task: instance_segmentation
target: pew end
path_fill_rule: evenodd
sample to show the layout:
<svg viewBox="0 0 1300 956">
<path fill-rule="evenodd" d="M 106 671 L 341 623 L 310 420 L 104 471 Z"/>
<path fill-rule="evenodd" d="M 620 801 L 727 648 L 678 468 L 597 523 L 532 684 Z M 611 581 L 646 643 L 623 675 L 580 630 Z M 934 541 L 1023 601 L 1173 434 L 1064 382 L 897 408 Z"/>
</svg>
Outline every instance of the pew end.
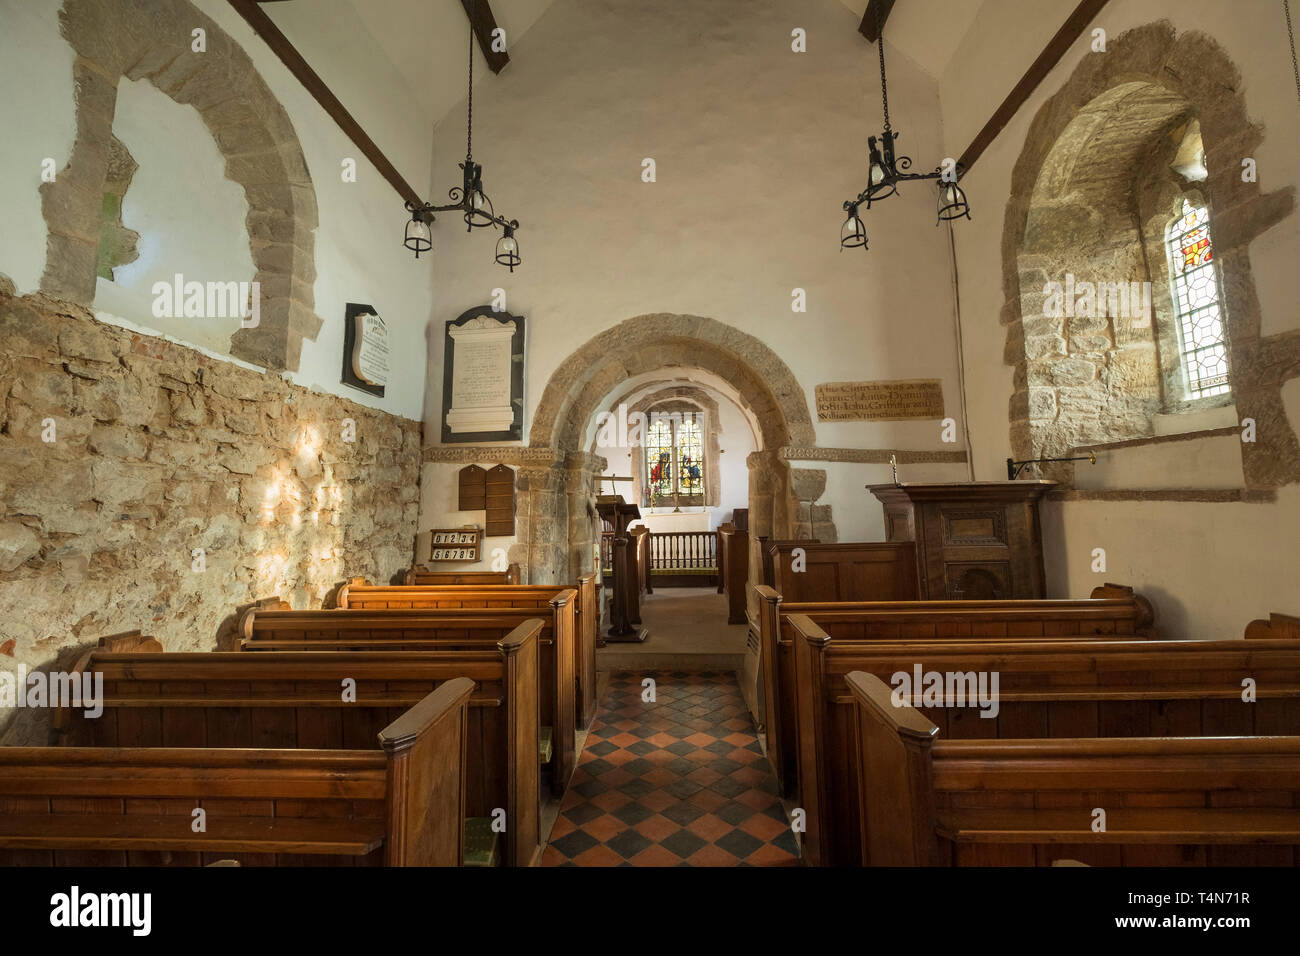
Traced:
<svg viewBox="0 0 1300 956">
<path fill-rule="evenodd" d="M 1148 639 L 1159 639 L 1159 632 L 1155 625 L 1155 610 L 1149 599 L 1137 592 L 1130 586 L 1107 582 L 1093 589 L 1090 595 L 1090 599 L 1107 600 L 1131 600 L 1138 609 L 1139 613 L 1135 623 L 1137 628 L 1136 634 Z"/>
<path fill-rule="evenodd" d="M 1300 617 L 1271 612 L 1268 620 L 1257 619 L 1249 622 L 1245 630 L 1244 637 L 1248 640 L 1300 640 Z"/>
<path fill-rule="evenodd" d="M 855 670 L 845 678 L 856 704 L 861 757 L 857 762 L 861 849 L 861 860 L 864 865 L 931 866 L 941 863 L 934 835 L 936 822 L 930 750 L 940 728 L 906 702 L 895 704 L 890 688 L 875 675 Z"/>
</svg>

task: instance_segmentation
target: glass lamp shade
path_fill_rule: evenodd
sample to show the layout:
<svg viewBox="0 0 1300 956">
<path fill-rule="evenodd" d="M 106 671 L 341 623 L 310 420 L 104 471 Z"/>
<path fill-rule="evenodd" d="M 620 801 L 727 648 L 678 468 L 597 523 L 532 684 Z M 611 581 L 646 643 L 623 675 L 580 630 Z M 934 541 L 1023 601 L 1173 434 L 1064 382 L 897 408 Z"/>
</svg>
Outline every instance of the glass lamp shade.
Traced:
<svg viewBox="0 0 1300 956">
<path fill-rule="evenodd" d="M 474 188 L 469 194 L 469 201 L 470 209 L 464 214 L 464 220 L 470 228 L 480 228 L 493 225 L 495 216 L 491 201 L 480 188 Z"/>
<path fill-rule="evenodd" d="M 870 171 L 870 184 L 873 186 L 878 186 L 885 180 L 885 172 L 882 166 L 878 163 L 873 162 Z"/>
<path fill-rule="evenodd" d="M 404 245 L 415 253 L 417 260 L 421 253 L 430 251 L 432 247 L 431 234 L 428 224 L 422 220 L 418 214 L 414 214 L 411 220 L 407 222 L 404 241 Z"/>
<path fill-rule="evenodd" d="M 512 273 L 515 266 L 521 263 L 518 242 L 514 235 L 514 228 L 506 225 L 504 235 L 497 241 L 495 261 L 499 264 L 508 266 Z"/>
<path fill-rule="evenodd" d="M 940 181 L 937 204 L 939 222 L 954 220 L 963 217 L 970 219 L 969 204 L 963 190 L 956 182 L 948 182 Z"/>
<path fill-rule="evenodd" d="M 862 247 L 867 248 L 867 237 L 864 225 L 857 213 L 857 208 L 853 207 L 843 225 L 841 232 L 841 249 Z"/>
</svg>

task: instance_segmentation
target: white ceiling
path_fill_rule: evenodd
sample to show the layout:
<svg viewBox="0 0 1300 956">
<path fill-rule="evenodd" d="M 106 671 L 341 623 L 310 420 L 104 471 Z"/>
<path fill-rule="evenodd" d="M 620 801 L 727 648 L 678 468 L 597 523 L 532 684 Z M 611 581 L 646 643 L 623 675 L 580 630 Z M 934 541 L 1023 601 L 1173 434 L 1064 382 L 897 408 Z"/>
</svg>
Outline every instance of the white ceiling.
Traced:
<svg viewBox="0 0 1300 956">
<path fill-rule="evenodd" d="M 883 33 L 890 45 L 915 62 L 934 79 L 939 79 L 985 0 L 897 0 L 884 26 Z M 860 20 L 867 6 L 867 0 L 841 0 Z"/>
</svg>

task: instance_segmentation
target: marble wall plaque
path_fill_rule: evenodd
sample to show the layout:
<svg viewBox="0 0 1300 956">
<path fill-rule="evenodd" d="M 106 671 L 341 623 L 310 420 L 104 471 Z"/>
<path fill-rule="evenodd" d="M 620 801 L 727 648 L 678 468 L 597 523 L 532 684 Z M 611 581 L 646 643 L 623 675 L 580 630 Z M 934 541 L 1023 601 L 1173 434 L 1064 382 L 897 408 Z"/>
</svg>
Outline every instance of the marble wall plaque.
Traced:
<svg viewBox="0 0 1300 956">
<path fill-rule="evenodd" d="M 443 443 L 519 439 L 522 435 L 524 318 L 482 307 L 470 311 L 446 325 L 442 437 Z"/>
</svg>

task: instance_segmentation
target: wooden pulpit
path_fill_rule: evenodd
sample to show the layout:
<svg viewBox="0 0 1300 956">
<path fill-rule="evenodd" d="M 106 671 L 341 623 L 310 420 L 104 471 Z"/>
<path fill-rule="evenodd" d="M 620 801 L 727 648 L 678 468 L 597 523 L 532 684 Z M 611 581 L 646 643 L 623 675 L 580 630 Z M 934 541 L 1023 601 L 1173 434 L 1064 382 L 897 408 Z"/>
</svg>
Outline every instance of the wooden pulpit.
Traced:
<svg viewBox="0 0 1300 956">
<path fill-rule="evenodd" d="M 637 538 L 628 532 L 628 525 L 642 516 L 636 503 L 625 502 L 621 495 L 602 495 L 597 497 L 597 513 L 613 527 L 613 576 L 611 602 L 611 625 L 605 639 L 610 642 L 642 642 L 648 637 L 648 629 L 639 626 L 639 575 L 637 561 Z"/>
<path fill-rule="evenodd" d="M 919 599 L 928 600 L 1045 599 L 1046 591 L 1039 504 L 1043 495 L 1057 484 L 1049 480 L 883 484 L 866 486 L 883 504 L 887 542 L 910 541 L 915 542 Z"/>
</svg>

